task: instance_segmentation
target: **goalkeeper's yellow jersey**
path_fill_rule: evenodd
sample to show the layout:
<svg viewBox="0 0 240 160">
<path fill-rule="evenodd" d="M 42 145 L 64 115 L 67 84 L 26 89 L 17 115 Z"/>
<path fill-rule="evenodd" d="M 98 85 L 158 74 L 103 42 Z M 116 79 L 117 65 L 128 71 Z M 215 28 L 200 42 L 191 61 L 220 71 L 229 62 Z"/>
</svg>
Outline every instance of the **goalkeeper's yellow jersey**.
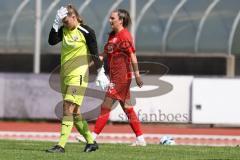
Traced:
<svg viewBox="0 0 240 160">
<path fill-rule="evenodd" d="M 88 70 L 88 54 L 89 52 L 87 44 L 86 45 L 86 40 L 83 34 L 80 30 L 81 30 L 81 26 L 77 26 L 74 30 L 70 30 L 64 27 L 63 30 L 63 35 L 61 51 L 61 75 L 67 76 L 78 75 L 85 75 Z"/>
<path fill-rule="evenodd" d="M 50 45 L 54 45 L 60 42 L 62 43 L 61 48 L 61 76 L 74 76 L 85 75 L 88 71 L 89 54 L 93 57 L 97 57 L 98 59 L 98 51 L 95 33 L 93 29 L 86 25 L 81 25 L 77 26 L 74 30 L 70 30 L 62 26 L 57 32 L 52 28 L 50 32 L 48 41 Z"/>
</svg>

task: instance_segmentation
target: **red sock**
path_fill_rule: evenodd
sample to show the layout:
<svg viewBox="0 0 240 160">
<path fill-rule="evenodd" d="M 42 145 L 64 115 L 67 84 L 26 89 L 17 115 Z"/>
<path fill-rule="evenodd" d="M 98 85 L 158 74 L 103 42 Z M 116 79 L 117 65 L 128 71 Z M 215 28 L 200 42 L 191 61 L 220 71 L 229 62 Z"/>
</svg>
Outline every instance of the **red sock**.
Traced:
<svg viewBox="0 0 240 160">
<path fill-rule="evenodd" d="M 133 107 L 125 109 L 124 110 L 124 111 L 126 114 L 129 120 L 130 125 L 136 135 L 137 136 L 138 136 L 142 135 L 142 131 L 140 126 L 140 122 L 133 108 Z"/>
<path fill-rule="evenodd" d="M 109 118 L 110 113 L 110 109 L 107 108 L 103 106 L 101 106 L 101 111 L 100 115 L 96 121 L 94 131 L 96 134 L 99 134 L 102 130 L 106 124 Z"/>
</svg>

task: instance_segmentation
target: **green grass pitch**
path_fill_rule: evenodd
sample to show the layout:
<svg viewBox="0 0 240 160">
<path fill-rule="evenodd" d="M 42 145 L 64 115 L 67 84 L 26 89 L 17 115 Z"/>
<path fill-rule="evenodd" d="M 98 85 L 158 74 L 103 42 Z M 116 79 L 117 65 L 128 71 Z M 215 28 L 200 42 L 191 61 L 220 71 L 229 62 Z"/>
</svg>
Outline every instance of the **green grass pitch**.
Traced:
<svg viewBox="0 0 240 160">
<path fill-rule="evenodd" d="M 44 151 L 56 143 L 52 142 L 32 141 L 15 140 L 0 140 L 0 160 L 64 160 L 225 160 L 240 159 L 240 147 L 217 147 L 195 146 L 182 146 L 178 145 L 174 146 L 150 145 L 146 147 L 131 147 L 126 144 L 99 144 L 100 149 L 95 152 L 89 153 L 83 153 L 84 144 L 74 143 L 68 143 L 66 146 L 66 151 L 64 154 L 48 153 Z"/>
</svg>

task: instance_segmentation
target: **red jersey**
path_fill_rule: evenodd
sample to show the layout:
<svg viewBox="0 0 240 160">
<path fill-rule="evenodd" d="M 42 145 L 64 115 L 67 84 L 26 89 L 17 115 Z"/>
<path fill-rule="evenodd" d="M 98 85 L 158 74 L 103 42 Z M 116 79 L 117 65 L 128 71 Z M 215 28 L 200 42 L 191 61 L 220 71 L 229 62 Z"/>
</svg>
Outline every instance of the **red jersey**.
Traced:
<svg viewBox="0 0 240 160">
<path fill-rule="evenodd" d="M 124 29 L 119 32 L 114 34 L 110 34 L 108 39 L 108 43 L 107 43 L 104 48 L 106 54 L 107 52 L 109 71 L 110 81 L 114 83 L 130 83 L 131 81 L 132 76 L 131 69 L 131 59 L 130 55 L 131 53 L 135 53 L 135 48 L 133 42 L 132 36 L 131 35 L 127 29 Z"/>
</svg>

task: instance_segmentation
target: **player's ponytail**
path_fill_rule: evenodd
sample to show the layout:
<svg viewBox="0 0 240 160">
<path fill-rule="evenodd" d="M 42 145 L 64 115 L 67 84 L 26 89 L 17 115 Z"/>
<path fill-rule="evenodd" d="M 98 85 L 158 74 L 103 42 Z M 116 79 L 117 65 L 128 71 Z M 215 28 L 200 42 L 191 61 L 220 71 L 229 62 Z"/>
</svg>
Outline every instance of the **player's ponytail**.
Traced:
<svg viewBox="0 0 240 160">
<path fill-rule="evenodd" d="M 128 12 L 129 11 L 127 11 L 124 9 L 117 9 L 116 12 L 118 13 L 119 19 L 123 21 L 123 27 L 125 28 L 129 28 L 131 24 L 131 18 Z"/>
</svg>

